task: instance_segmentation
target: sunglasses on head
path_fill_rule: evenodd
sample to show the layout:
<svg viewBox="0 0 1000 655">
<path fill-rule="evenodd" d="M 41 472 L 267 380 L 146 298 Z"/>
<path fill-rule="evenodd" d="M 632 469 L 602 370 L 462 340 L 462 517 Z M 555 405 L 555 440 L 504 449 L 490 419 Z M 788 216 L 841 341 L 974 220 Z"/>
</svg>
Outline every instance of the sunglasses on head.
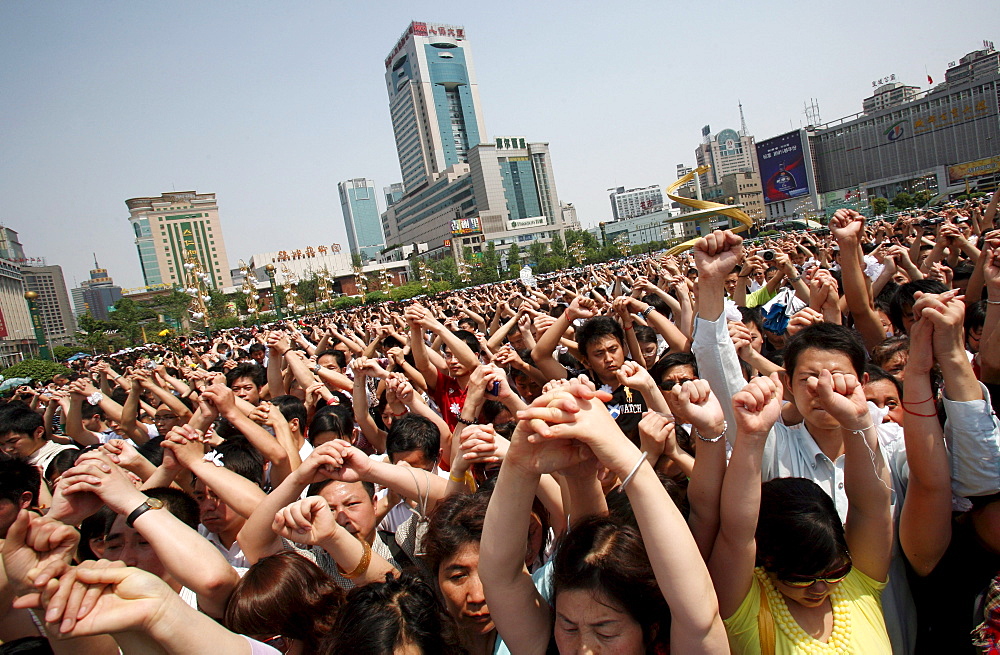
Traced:
<svg viewBox="0 0 1000 655">
<path fill-rule="evenodd" d="M 823 576 L 790 576 L 786 578 L 781 578 L 781 582 L 788 586 L 796 588 L 805 588 L 810 587 L 819 582 L 823 582 L 830 585 L 842 582 L 849 574 L 852 569 L 852 564 L 849 563 L 844 566 Z"/>
</svg>

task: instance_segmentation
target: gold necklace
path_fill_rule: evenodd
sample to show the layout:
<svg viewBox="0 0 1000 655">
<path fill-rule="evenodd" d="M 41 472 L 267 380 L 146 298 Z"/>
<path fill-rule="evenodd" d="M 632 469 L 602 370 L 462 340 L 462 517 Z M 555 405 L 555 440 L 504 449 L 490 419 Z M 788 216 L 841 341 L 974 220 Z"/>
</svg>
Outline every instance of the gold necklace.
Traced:
<svg viewBox="0 0 1000 655">
<path fill-rule="evenodd" d="M 756 567 L 754 572 L 759 582 L 763 587 L 776 625 L 794 645 L 797 651 L 813 655 L 823 655 L 833 653 L 851 653 L 850 642 L 852 629 L 850 605 L 839 584 L 835 586 L 830 596 L 833 614 L 833 629 L 827 642 L 821 642 L 805 632 L 788 610 L 785 599 L 775 587 L 770 578 L 762 567 Z"/>
</svg>

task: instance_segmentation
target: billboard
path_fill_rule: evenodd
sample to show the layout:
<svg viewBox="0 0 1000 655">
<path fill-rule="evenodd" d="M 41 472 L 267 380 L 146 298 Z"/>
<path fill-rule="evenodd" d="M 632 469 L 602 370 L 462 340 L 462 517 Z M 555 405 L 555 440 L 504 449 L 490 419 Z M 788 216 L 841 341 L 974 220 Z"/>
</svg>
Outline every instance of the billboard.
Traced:
<svg viewBox="0 0 1000 655">
<path fill-rule="evenodd" d="M 786 200 L 809 194 L 808 174 L 806 168 L 807 164 L 800 131 L 794 131 L 756 144 L 757 159 L 766 203 Z"/>
<path fill-rule="evenodd" d="M 478 216 L 474 217 L 451 220 L 451 233 L 454 235 L 480 234 L 482 232 L 480 218 Z"/>
<path fill-rule="evenodd" d="M 960 182 L 966 178 L 976 177 L 1000 172 L 1000 156 L 973 161 L 948 167 L 948 176 L 950 185 Z"/>
<path fill-rule="evenodd" d="M 527 228 L 544 226 L 547 222 L 547 218 L 543 215 L 538 217 L 534 217 L 518 219 L 508 219 L 506 222 L 508 230 L 514 230 Z"/>
</svg>

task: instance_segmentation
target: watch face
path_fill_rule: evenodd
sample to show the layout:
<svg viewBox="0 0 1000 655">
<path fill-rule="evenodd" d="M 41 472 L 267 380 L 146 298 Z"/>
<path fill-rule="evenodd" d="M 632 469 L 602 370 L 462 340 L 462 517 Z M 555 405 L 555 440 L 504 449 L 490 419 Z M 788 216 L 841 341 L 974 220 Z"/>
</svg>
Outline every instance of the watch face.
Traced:
<svg viewBox="0 0 1000 655">
<path fill-rule="evenodd" d="M 161 509 L 164 504 L 162 500 L 154 498 L 149 498 L 147 501 L 148 506 L 152 509 Z"/>
</svg>

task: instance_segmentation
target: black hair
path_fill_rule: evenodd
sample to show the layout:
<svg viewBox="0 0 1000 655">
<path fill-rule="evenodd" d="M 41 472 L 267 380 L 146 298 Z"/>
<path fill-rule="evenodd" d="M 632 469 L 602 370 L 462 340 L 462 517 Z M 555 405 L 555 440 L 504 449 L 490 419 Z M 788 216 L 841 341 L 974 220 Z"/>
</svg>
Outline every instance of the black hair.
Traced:
<svg viewBox="0 0 1000 655">
<path fill-rule="evenodd" d="M 635 323 L 633 327 L 635 338 L 640 343 L 657 343 L 657 335 L 654 329 L 650 327 Z"/>
<path fill-rule="evenodd" d="M 12 458 L 7 460 L 0 460 L 0 500 L 7 500 L 19 506 L 21 497 L 24 492 L 31 492 L 31 506 L 35 506 L 38 502 L 41 482 L 41 474 L 38 468 L 25 459 L 19 458 Z"/>
<path fill-rule="evenodd" d="M 984 328 L 987 306 L 987 300 L 984 298 L 967 306 L 964 321 L 964 328 L 967 333 L 974 329 Z"/>
<path fill-rule="evenodd" d="M 785 370 L 788 376 L 793 376 L 798 359 L 805 350 L 812 348 L 817 350 L 838 352 L 847 356 L 851 361 L 855 374 L 859 376 L 863 373 L 866 360 L 866 352 L 863 344 L 851 330 L 843 326 L 825 322 L 821 322 L 810 325 L 796 334 L 787 341 L 784 353 Z"/>
<path fill-rule="evenodd" d="M 308 438 L 311 444 L 316 435 L 326 432 L 333 432 L 348 440 L 352 437 L 354 424 L 353 412 L 349 409 L 345 412 L 345 405 L 327 405 L 317 411 L 309 425 Z"/>
<path fill-rule="evenodd" d="M 200 513 L 198 502 L 191 496 L 182 490 L 168 487 L 160 487 L 144 490 L 144 494 L 148 497 L 163 501 L 165 509 L 192 529 L 197 530 L 200 519 Z"/>
<path fill-rule="evenodd" d="M 474 354 L 479 355 L 481 351 L 481 346 L 477 338 L 474 333 L 467 330 L 461 329 L 459 330 L 452 331 L 452 334 L 466 344 Z"/>
<path fill-rule="evenodd" d="M 872 383 L 887 380 L 893 384 L 896 390 L 898 398 L 902 399 L 903 390 L 903 386 L 902 382 L 877 365 L 869 363 L 865 365 L 864 372 L 868 374 L 868 384 Z"/>
<path fill-rule="evenodd" d="M 250 345 L 247 352 L 251 355 L 257 352 L 261 352 L 267 350 L 264 344 L 257 342 Z"/>
<path fill-rule="evenodd" d="M 137 452 L 144 457 L 155 466 L 159 467 L 163 459 L 163 449 L 162 444 L 165 439 L 162 435 L 150 439 L 146 442 L 136 447 Z"/>
<path fill-rule="evenodd" d="M 238 380 L 244 378 L 250 379 L 258 388 L 263 387 L 266 383 L 266 370 L 257 363 L 242 363 L 225 373 L 226 381 L 226 385 L 230 387 Z"/>
<path fill-rule="evenodd" d="M 335 359 L 339 368 L 342 369 L 346 368 L 347 364 L 346 354 L 342 351 L 334 349 L 328 349 L 316 354 L 316 361 L 325 356 L 330 356 Z"/>
<path fill-rule="evenodd" d="M 917 292 L 939 294 L 947 292 L 949 288 L 939 281 L 927 279 L 910 281 L 898 287 L 890 300 L 888 314 L 896 334 L 905 334 L 904 315 L 910 311 L 915 301 L 914 297 Z"/>
<path fill-rule="evenodd" d="M 92 404 L 87 399 L 82 403 L 81 412 L 83 421 L 89 419 L 96 415 L 103 421 L 106 419 L 106 414 L 100 404 Z"/>
<path fill-rule="evenodd" d="M 594 516 L 583 520 L 563 536 L 554 560 L 552 576 L 553 596 L 557 605 L 559 593 L 569 590 L 588 590 L 602 597 L 630 616 L 641 626 L 648 653 L 653 651 L 654 642 L 669 643 L 669 608 L 659 588 L 638 529 L 627 523 L 623 523 L 606 516 Z"/>
<path fill-rule="evenodd" d="M 456 554 L 465 544 L 481 542 L 483 525 L 491 494 L 487 491 L 471 494 L 454 494 L 445 498 L 434 508 L 429 517 L 430 522 L 424 540 L 425 550 L 423 558 L 432 574 L 436 575 L 440 566 L 444 560 Z"/>
<path fill-rule="evenodd" d="M 436 463 L 440 454 L 440 429 L 429 419 L 411 412 L 393 421 L 386 438 L 386 452 L 392 462 L 398 453 L 414 451 L 421 451 L 428 462 Z"/>
<path fill-rule="evenodd" d="M 649 294 L 642 297 L 641 301 L 653 307 L 658 313 L 667 318 L 672 318 L 672 311 L 666 301 L 657 294 Z"/>
<path fill-rule="evenodd" d="M 261 488 L 264 484 L 264 457 L 248 440 L 242 437 L 237 437 L 223 442 L 214 448 L 215 453 L 221 456 L 222 463 L 225 468 L 249 480 Z"/>
<path fill-rule="evenodd" d="M 301 433 L 305 430 L 308 417 L 308 410 L 304 402 L 298 397 L 291 395 L 281 395 L 270 399 L 270 403 L 277 408 L 285 419 L 289 423 L 294 419 L 298 419 L 299 431 Z"/>
<path fill-rule="evenodd" d="M 745 307 L 738 307 L 741 315 L 741 321 L 745 326 L 754 325 L 763 335 L 763 321 L 760 308 L 758 307 L 749 308 Z"/>
<path fill-rule="evenodd" d="M 622 326 L 610 317 L 604 316 L 598 316 L 587 320 L 577 330 L 575 336 L 578 348 L 582 356 L 586 359 L 588 346 L 604 337 L 611 336 L 618 340 L 619 344 L 624 348 L 625 336 Z"/>
<path fill-rule="evenodd" d="M 666 355 L 659 360 L 648 370 L 659 387 L 664 376 L 674 367 L 688 365 L 692 366 L 696 377 L 698 376 L 698 368 L 696 358 L 692 353 L 683 351 L 670 353 Z"/>
<path fill-rule="evenodd" d="M 433 588 L 415 572 L 403 571 L 397 578 L 387 574 L 385 582 L 368 584 L 349 591 L 334 628 L 325 639 L 320 652 L 326 654 L 351 653 L 355 655 L 381 655 L 394 652 L 401 645 L 412 644 L 423 654 L 457 655 L 465 652 L 459 643 L 454 624 L 439 601 Z"/>
<path fill-rule="evenodd" d="M 65 449 L 60 451 L 51 459 L 44 472 L 45 479 L 51 484 L 51 481 L 60 476 L 66 471 L 74 467 L 77 459 L 80 455 L 80 451 L 76 449 Z"/>
<path fill-rule="evenodd" d="M 330 479 L 326 479 L 310 484 L 307 488 L 307 496 L 315 496 L 320 494 L 324 488 L 336 481 Z M 365 481 L 360 482 L 369 498 L 374 502 L 374 496 L 376 492 L 375 484 L 373 482 Z M 351 483 L 343 483 L 347 485 Z"/>
<path fill-rule="evenodd" d="M 80 540 L 77 550 L 77 559 L 82 560 L 96 560 L 101 558 L 91 549 L 90 540 L 104 540 L 110 532 L 117 515 L 108 505 L 103 505 L 96 513 L 83 519 L 80 525 Z"/>
<path fill-rule="evenodd" d="M 36 430 L 44 426 L 44 421 L 42 416 L 21 401 L 12 401 L 0 408 L 0 438 L 11 433 L 22 435 L 27 435 L 34 438 Z"/>
<path fill-rule="evenodd" d="M 756 530 L 757 564 L 774 573 L 781 579 L 796 576 L 811 576 L 837 569 L 851 561 L 843 526 L 831 497 L 814 482 L 804 478 L 776 478 L 762 484 L 760 513 Z"/>
</svg>

